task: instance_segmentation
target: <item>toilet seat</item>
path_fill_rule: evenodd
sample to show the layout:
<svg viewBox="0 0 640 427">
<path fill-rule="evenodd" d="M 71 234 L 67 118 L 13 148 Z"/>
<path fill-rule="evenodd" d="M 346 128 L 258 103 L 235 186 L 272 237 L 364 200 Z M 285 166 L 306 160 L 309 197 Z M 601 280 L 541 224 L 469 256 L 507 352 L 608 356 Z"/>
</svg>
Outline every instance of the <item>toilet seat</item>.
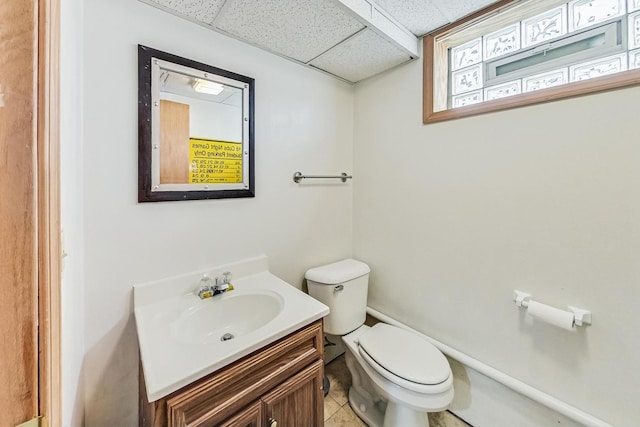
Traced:
<svg viewBox="0 0 640 427">
<path fill-rule="evenodd" d="M 451 373 L 449 364 L 443 354 L 427 340 L 414 333 L 397 327 L 379 322 L 358 338 L 358 351 L 365 361 L 380 375 L 399 386 L 420 393 L 439 393 L 442 386 L 449 387 Z"/>
</svg>

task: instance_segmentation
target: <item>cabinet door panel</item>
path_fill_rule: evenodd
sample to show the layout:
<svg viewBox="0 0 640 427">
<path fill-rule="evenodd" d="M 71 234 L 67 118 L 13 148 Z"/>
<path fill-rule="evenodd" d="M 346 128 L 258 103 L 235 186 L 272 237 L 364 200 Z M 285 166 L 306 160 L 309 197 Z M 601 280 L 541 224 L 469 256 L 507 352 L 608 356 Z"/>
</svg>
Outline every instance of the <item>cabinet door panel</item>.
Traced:
<svg viewBox="0 0 640 427">
<path fill-rule="evenodd" d="M 324 365 L 322 360 L 318 360 L 308 367 L 279 386 L 271 392 L 262 397 L 262 401 L 264 405 L 263 418 L 266 426 L 270 418 L 277 422 L 278 427 L 314 427 L 323 425 L 323 401 L 322 382 Z"/>
<path fill-rule="evenodd" d="M 219 427 L 261 427 L 262 411 L 262 403 L 258 401 L 220 425 Z"/>
</svg>

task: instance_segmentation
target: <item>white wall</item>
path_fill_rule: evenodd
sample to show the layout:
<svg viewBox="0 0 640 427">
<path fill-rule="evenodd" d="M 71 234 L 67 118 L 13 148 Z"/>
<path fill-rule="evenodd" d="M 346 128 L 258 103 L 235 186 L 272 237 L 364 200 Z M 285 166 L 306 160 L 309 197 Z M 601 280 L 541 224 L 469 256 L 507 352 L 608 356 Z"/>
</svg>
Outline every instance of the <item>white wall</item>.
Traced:
<svg viewBox="0 0 640 427">
<path fill-rule="evenodd" d="M 299 287 L 307 268 L 352 255 L 352 184 L 297 185 L 292 182 L 293 172 L 330 173 L 352 170 L 353 87 L 133 0 L 89 0 L 84 2 L 84 104 L 83 187 L 85 279 L 85 351 L 84 358 L 86 426 L 137 426 L 138 352 L 132 309 L 131 285 L 263 253 L 268 254 L 272 272 Z M 256 155 L 256 198 L 137 204 L 137 47 L 137 43 L 256 78 Z"/>
<path fill-rule="evenodd" d="M 422 63 L 417 61 L 356 85 L 355 95 L 354 214 L 354 256 L 369 263 L 372 269 L 369 305 L 464 353 L 619 427 L 640 424 L 637 362 L 640 358 L 638 302 L 640 295 L 640 185 L 638 118 L 639 87 L 436 124 L 422 126 Z M 511 302 L 514 288 L 532 293 L 536 300 L 564 308 L 569 304 L 593 310 L 593 325 L 572 333 L 544 324 L 534 324 Z"/>
<path fill-rule="evenodd" d="M 61 23 L 60 110 L 61 123 L 60 130 L 60 151 L 61 163 L 60 167 L 61 191 L 61 225 L 63 232 L 63 248 L 67 255 L 63 260 L 61 304 L 62 318 L 62 426 L 82 425 L 84 414 L 84 393 L 82 371 L 84 352 L 84 266 L 82 196 L 83 189 L 82 134 L 82 51 L 82 0 L 62 0 L 60 12 Z"/>
</svg>

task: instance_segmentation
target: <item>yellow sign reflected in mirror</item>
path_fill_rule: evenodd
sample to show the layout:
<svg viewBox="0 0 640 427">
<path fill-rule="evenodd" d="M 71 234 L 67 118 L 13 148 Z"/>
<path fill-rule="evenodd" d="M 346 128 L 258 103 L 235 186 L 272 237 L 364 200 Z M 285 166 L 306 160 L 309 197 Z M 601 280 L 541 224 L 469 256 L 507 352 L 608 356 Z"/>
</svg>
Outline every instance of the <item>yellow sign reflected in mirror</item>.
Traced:
<svg viewBox="0 0 640 427">
<path fill-rule="evenodd" d="M 238 142 L 221 141 L 191 138 L 190 141 L 190 156 L 189 183 L 242 183 L 243 164 L 242 143 Z"/>
</svg>

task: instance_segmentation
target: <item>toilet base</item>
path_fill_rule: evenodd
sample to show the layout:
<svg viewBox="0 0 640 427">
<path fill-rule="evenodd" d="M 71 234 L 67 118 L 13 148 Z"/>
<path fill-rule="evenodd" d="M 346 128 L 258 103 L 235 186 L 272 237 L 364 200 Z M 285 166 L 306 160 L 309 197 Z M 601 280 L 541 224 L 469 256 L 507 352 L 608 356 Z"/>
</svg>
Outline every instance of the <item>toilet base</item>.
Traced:
<svg viewBox="0 0 640 427">
<path fill-rule="evenodd" d="M 390 401 L 389 400 L 385 413 L 383 427 L 403 426 L 420 427 L 429 427 L 428 415 L 424 412 L 418 412 L 401 405 L 397 405 Z"/>
<path fill-rule="evenodd" d="M 350 406 L 354 413 L 370 427 L 383 427 L 385 410 L 384 403 L 385 402 L 379 401 L 377 405 L 369 398 L 357 391 L 354 387 L 350 387 L 348 397 Z"/>
<path fill-rule="evenodd" d="M 349 402 L 350 406 L 356 415 L 370 427 L 394 427 L 401 426 L 424 427 L 429 427 L 428 414 L 423 412 L 417 412 L 405 407 L 397 405 L 392 402 L 387 402 L 379 401 L 375 404 L 368 398 L 359 392 L 352 386 L 349 390 Z"/>
</svg>

